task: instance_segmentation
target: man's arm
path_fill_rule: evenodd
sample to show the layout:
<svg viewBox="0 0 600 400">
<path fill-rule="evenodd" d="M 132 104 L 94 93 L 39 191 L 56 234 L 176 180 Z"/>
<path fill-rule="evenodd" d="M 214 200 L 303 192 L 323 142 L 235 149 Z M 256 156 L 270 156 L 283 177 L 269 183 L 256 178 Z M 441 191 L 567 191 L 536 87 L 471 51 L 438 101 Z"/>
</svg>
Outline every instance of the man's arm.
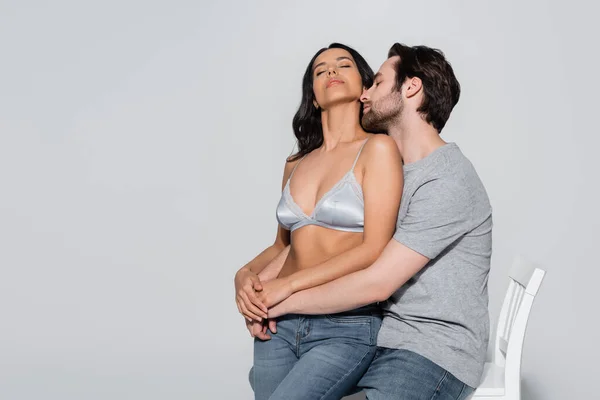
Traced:
<svg viewBox="0 0 600 400">
<path fill-rule="evenodd" d="M 429 260 L 434 259 L 453 243 L 484 220 L 490 213 L 489 205 L 474 200 L 470 188 L 449 174 L 443 178 L 429 180 L 417 189 L 410 200 L 410 204 L 406 215 L 398 226 L 394 238 L 388 243 L 381 256 L 367 269 L 353 273 L 326 284 L 296 293 L 280 304 L 268 310 L 269 317 L 290 313 L 321 314 L 333 313 L 350 310 L 371 303 L 388 299 L 391 295 L 427 264 Z"/>
<path fill-rule="evenodd" d="M 366 269 L 347 275 L 336 280 L 320 286 L 298 292 L 269 310 L 267 315 L 271 318 L 290 313 L 309 314 L 327 314 L 341 312 L 354 309 L 372 303 L 388 299 L 391 295 L 429 262 L 428 258 L 392 239 L 385 248 L 382 254 L 376 262 Z"/>
<path fill-rule="evenodd" d="M 332 257 L 317 265 L 301 269 L 285 277 L 273 282 L 263 285 L 263 289 L 258 296 L 264 305 L 270 307 L 280 302 L 295 292 L 318 286 L 354 272 L 367 268 L 377 259 L 394 233 L 402 191 L 403 181 L 401 158 L 394 140 L 384 135 L 376 135 L 366 145 L 363 153 L 364 161 L 364 173 L 362 181 L 362 188 L 364 196 L 364 230 L 361 243 L 354 247 Z"/>
</svg>

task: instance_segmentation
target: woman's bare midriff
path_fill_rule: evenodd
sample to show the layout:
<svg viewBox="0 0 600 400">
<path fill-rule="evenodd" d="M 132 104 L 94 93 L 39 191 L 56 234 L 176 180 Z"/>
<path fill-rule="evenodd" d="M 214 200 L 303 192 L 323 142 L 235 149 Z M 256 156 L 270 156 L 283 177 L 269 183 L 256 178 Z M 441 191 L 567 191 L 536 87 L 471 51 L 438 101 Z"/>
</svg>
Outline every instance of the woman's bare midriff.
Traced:
<svg viewBox="0 0 600 400">
<path fill-rule="evenodd" d="M 362 243 L 363 239 L 363 232 L 346 232 L 325 228 L 315 225 L 308 225 L 293 232 L 291 238 L 291 248 L 279 275 L 280 278 L 288 276 L 300 270 L 316 266 L 337 255 L 356 247 Z"/>
</svg>

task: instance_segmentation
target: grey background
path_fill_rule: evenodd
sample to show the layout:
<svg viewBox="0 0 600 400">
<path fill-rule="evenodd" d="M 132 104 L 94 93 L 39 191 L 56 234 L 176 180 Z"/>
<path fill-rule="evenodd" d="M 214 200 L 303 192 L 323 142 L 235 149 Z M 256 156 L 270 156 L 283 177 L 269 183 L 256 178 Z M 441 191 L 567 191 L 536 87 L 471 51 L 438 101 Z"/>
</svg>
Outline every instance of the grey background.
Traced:
<svg viewBox="0 0 600 400">
<path fill-rule="evenodd" d="M 455 69 L 464 91 L 442 137 L 457 142 L 479 171 L 493 203 L 495 222 L 493 267 L 490 279 L 490 307 L 494 322 L 507 284 L 506 273 L 512 257 L 518 252 L 549 270 L 534 307 L 526 339 L 523 366 L 525 398 L 540 400 L 590 398 L 597 371 L 599 329 L 594 305 L 598 279 L 598 144 L 597 117 L 598 96 L 597 9 L 583 1 L 463 1 L 397 2 L 319 1 L 289 2 L 96 1 L 0 1 L 0 399 L 251 399 L 246 373 L 252 362 L 252 344 L 233 302 L 233 272 L 273 241 L 276 228 L 274 209 L 278 199 L 284 160 L 294 146 L 290 122 L 299 102 L 301 75 L 315 50 L 337 40 L 355 47 L 377 70 L 393 41 L 443 48 Z"/>
</svg>

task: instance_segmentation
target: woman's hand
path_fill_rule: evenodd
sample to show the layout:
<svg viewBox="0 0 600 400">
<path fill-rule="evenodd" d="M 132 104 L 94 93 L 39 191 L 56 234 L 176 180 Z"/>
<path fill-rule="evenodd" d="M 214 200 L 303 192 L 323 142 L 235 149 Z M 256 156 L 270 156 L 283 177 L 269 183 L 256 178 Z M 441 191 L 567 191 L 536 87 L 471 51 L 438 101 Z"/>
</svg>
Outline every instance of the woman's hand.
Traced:
<svg viewBox="0 0 600 400">
<path fill-rule="evenodd" d="M 267 318 L 267 308 L 257 296 L 257 292 L 263 288 L 259 278 L 253 271 L 242 269 L 236 273 L 235 280 L 236 302 L 239 311 L 249 322 L 254 321 L 261 322 L 263 318 Z"/>
<path fill-rule="evenodd" d="M 262 284 L 262 290 L 256 294 L 263 305 L 264 304 L 267 308 L 275 305 L 281 302 L 293 294 L 292 286 L 288 279 L 284 278 L 278 278 Z"/>
</svg>

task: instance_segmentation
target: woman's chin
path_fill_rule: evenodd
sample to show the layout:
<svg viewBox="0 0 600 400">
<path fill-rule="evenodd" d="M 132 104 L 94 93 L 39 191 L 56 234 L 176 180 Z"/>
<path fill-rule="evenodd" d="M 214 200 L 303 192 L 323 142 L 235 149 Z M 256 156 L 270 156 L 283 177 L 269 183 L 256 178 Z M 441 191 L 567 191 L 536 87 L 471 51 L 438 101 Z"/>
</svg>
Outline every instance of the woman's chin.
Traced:
<svg viewBox="0 0 600 400">
<path fill-rule="evenodd" d="M 341 105 L 356 104 L 360 104 L 360 93 L 358 96 L 349 94 L 340 93 L 339 96 L 333 96 L 329 97 L 326 101 L 321 104 L 322 110 L 328 110 L 336 107 Z"/>
</svg>

